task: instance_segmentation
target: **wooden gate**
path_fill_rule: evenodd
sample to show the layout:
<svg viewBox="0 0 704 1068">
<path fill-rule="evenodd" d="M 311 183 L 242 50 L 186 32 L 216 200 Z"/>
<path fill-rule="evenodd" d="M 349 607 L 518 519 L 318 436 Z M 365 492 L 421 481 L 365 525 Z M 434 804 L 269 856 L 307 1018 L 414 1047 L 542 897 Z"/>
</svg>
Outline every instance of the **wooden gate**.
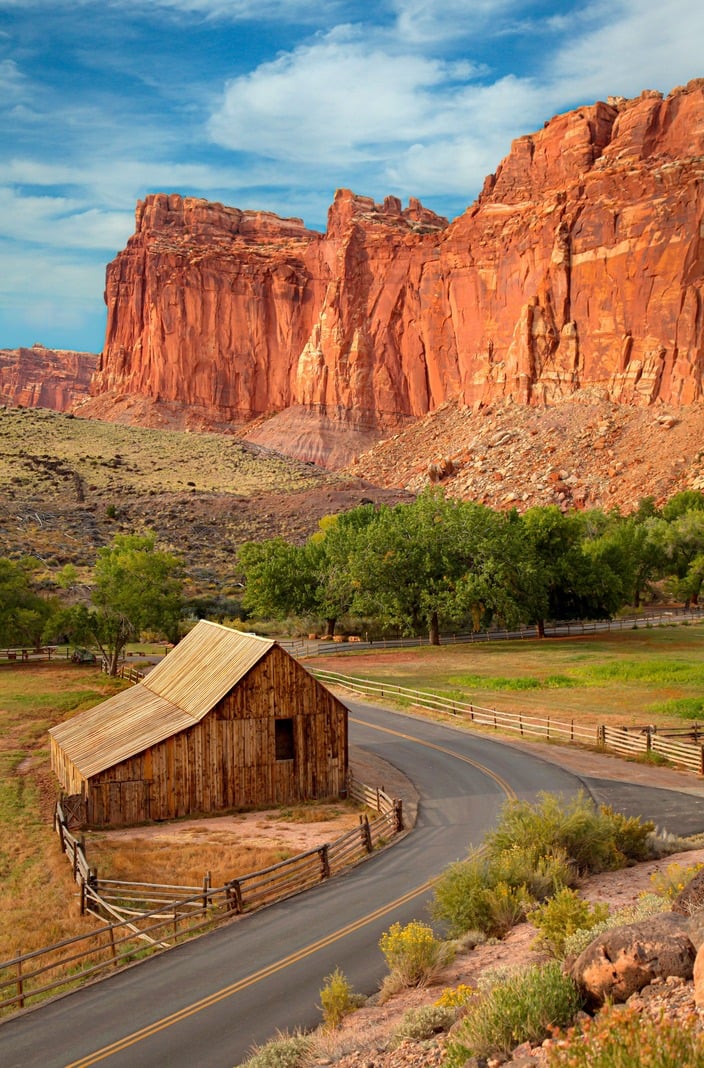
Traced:
<svg viewBox="0 0 704 1068">
<path fill-rule="evenodd" d="M 70 830 L 79 829 L 85 826 L 87 822 L 87 809 L 85 797 L 81 794 L 76 794 L 72 795 L 62 795 L 61 799 L 61 803 L 67 827 Z"/>
</svg>

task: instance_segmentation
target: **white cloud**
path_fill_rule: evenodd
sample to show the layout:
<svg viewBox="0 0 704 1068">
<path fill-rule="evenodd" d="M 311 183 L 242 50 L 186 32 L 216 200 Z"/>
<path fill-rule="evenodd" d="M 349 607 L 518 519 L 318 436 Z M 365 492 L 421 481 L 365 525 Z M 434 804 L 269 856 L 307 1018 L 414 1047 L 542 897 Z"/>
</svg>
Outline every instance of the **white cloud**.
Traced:
<svg viewBox="0 0 704 1068">
<path fill-rule="evenodd" d="M 490 28 L 492 33 L 496 31 L 496 20 L 506 16 L 514 19 L 519 9 L 526 5 L 514 0 L 472 0 L 471 5 L 465 0 L 445 0 L 441 3 L 432 4 L 425 0 L 395 0 L 394 6 L 397 16 L 396 27 L 401 40 L 425 46 L 444 41 L 451 41 L 467 37 L 479 31 Z"/>
<path fill-rule="evenodd" d="M 359 40 L 354 31 L 340 29 L 323 39 L 301 47 L 228 83 L 221 106 L 215 111 L 208 126 L 215 141 L 226 147 L 292 162 L 337 164 L 341 169 L 350 164 L 385 159 L 402 144 L 449 132 L 456 101 L 464 92 L 462 82 L 469 75 L 471 68 L 413 54 L 395 54 Z"/>
<path fill-rule="evenodd" d="M 655 88 L 668 91 L 676 85 L 703 74 L 702 45 L 704 38 L 704 7 L 699 0 L 670 0 L 665 4 L 657 0 L 621 0 L 608 6 L 599 3 L 586 7 L 584 15 L 591 14 L 597 26 L 567 40 L 551 64 L 551 90 L 556 100 L 582 98 L 586 100 L 604 99 L 607 95 L 637 95 L 642 89 Z"/>
<path fill-rule="evenodd" d="M 25 196 L 8 187 L 1 187 L 0 192 L 0 236 L 15 241 L 39 244 L 46 247 L 106 250 L 116 250 L 123 245 L 133 229 L 133 218 L 131 213 L 107 212 L 85 206 L 83 200 L 52 196 Z"/>
<path fill-rule="evenodd" d="M 21 93 L 24 89 L 25 80 L 16 62 L 11 59 L 0 60 L 0 93 L 10 97 L 14 97 Z"/>
</svg>

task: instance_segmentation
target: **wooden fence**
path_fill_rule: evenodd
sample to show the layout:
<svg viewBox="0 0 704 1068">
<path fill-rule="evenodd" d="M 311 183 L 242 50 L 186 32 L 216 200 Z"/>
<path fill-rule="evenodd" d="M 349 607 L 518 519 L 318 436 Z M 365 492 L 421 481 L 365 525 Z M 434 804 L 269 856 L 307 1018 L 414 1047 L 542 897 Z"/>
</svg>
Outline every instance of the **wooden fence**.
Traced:
<svg viewBox="0 0 704 1068">
<path fill-rule="evenodd" d="M 403 830 L 402 802 L 350 778 L 349 794 L 377 812 L 373 819 L 361 814 L 359 825 L 334 841 L 265 869 L 229 880 L 223 886 L 212 888 L 208 872 L 200 888 L 99 879 L 87 860 L 84 843 L 69 830 L 67 815 L 61 803 L 56 806 L 54 825 L 71 863 L 75 879 L 81 890 L 81 911 L 111 921 L 86 935 L 79 935 L 0 963 L 0 1011 L 13 1011 L 54 992 L 66 990 L 94 976 L 168 948 L 227 919 L 295 895 L 360 862 Z"/>
<path fill-rule="evenodd" d="M 704 775 L 704 746 L 696 741 L 690 742 L 678 741 L 661 734 L 653 727 L 615 728 L 606 726 L 586 727 L 574 721 L 497 711 L 456 700 L 440 695 L 338 673 L 314 669 L 313 674 L 323 682 L 369 696 L 394 698 L 412 706 L 430 709 L 458 717 L 475 725 L 515 733 L 521 736 L 593 746 L 625 756 L 656 754 L 673 764 Z M 698 737 L 699 730 L 695 727 L 692 732 Z"/>
</svg>

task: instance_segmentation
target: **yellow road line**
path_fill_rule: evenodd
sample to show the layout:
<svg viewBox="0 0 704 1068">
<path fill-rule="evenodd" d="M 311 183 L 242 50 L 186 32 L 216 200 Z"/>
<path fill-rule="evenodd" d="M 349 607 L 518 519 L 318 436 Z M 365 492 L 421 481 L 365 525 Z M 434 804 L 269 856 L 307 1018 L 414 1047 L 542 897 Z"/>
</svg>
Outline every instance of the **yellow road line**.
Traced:
<svg viewBox="0 0 704 1068">
<path fill-rule="evenodd" d="M 76 1061 L 70 1063 L 66 1068 L 86 1068 L 128 1048 L 249 987 L 325 948 L 378 919 L 430 889 L 436 879 L 431 879 L 393 901 L 284 958 L 197 1001 Z M 444 747 L 386 727 L 382 727 L 352 717 L 354 722 L 440 752 L 470 765 L 487 775 L 511 798 L 515 798 L 515 792 L 506 780 L 480 763 Z"/>
<path fill-rule="evenodd" d="M 516 799 L 517 795 L 507 780 L 482 764 L 468 757 L 459 754 L 455 751 L 446 747 L 422 740 L 412 735 L 389 728 L 381 726 L 350 716 L 351 721 L 378 731 L 409 741 L 450 756 L 475 768 L 488 776 L 499 786 L 509 799 Z"/>
</svg>

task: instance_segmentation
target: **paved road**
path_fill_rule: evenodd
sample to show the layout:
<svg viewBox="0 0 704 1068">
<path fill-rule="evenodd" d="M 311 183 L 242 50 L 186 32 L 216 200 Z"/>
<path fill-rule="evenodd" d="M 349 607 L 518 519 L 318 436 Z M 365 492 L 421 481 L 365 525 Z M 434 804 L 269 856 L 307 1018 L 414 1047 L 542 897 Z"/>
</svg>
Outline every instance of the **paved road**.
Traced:
<svg viewBox="0 0 704 1068">
<path fill-rule="evenodd" d="M 190 1068 L 230 1068 L 242 1060 L 253 1043 L 266 1041 L 276 1029 L 313 1026 L 320 1019 L 316 1004 L 323 979 L 339 965 L 356 989 L 372 992 L 385 971 L 377 945 L 380 935 L 396 920 L 426 919 L 427 882 L 450 862 L 464 855 L 470 843 L 479 844 L 509 792 L 531 799 L 542 789 L 572 794 L 583 785 L 574 774 L 510 746 L 460 730 L 352 702 L 351 740 L 402 770 L 417 786 L 421 797 L 417 826 L 403 841 L 350 872 L 314 890 L 239 921 L 0 1025 L 0 1063 L 3 1067 L 40 1065 L 44 1068 L 76 1068 L 106 1061 L 113 1068 L 184 1065 Z"/>
</svg>

